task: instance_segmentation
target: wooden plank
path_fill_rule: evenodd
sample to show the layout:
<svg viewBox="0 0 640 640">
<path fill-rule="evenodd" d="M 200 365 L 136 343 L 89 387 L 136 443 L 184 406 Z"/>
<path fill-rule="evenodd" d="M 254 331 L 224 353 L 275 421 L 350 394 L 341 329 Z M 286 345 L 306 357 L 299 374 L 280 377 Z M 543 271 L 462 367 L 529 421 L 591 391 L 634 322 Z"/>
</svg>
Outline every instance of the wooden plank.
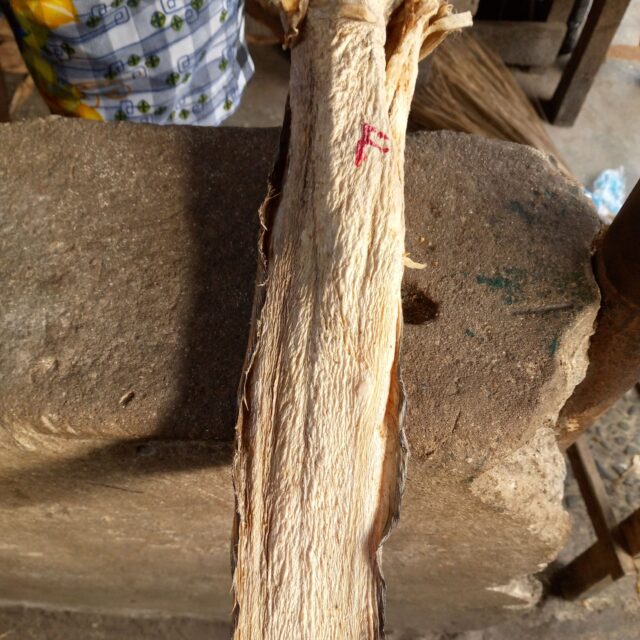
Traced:
<svg viewBox="0 0 640 640">
<path fill-rule="evenodd" d="M 607 498 L 606 491 L 587 443 L 583 439 L 579 439 L 567 452 L 574 473 L 586 505 L 595 532 L 599 540 L 606 540 L 610 530 L 616 524 L 613 513 Z"/>
<path fill-rule="evenodd" d="M 640 557 L 640 508 L 639 508 L 622 522 L 619 524 L 620 536 L 629 554 L 634 557 Z M 640 495 L 638 499 L 640 503 Z"/>
<path fill-rule="evenodd" d="M 586 592 L 601 588 L 612 581 L 629 574 L 635 573 L 635 563 L 627 548 L 628 542 L 621 527 L 617 525 L 605 489 L 586 441 L 582 438 L 566 450 L 598 540 L 589 548 L 556 574 L 552 582 L 552 590 L 566 598 L 573 599 Z M 632 518 L 628 524 L 625 520 L 625 531 L 628 530 L 631 538 L 637 533 L 638 519 Z"/>
<path fill-rule="evenodd" d="M 606 545 L 598 541 L 590 547 L 567 565 L 555 573 L 551 582 L 551 592 L 568 600 L 597 591 L 613 582 L 610 570 L 610 562 Z"/>
<path fill-rule="evenodd" d="M 609 549 L 612 575 L 615 578 L 635 571 L 635 564 L 620 542 L 619 536 L 614 534 L 617 523 L 608 499 L 604 485 L 598 472 L 587 442 L 583 437 L 577 441 L 567 452 L 569 458 L 595 532 L 599 541 L 603 542 Z"/>
<path fill-rule="evenodd" d="M 610 562 L 606 544 L 599 540 L 553 576 L 551 588 L 553 592 L 568 599 L 573 599 L 581 595 L 598 590 L 609 584 L 614 580 L 610 572 Z M 614 534 L 621 542 L 629 555 L 635 557 L 640 557 L 640 509 L 638 509 L 615 528 Z"/>
<path fill-rule="evenodd" d="M 506 64 L 526 66 L 543 67 L 552 65 L 555 61 L 565 36 L 567 28 L 566 23 L 560 22 L 534 22 L 478 20 L 472 28 L 472 32 L 491 48 Z"/>
<path fill-rule="evenodd" d="M 559 84 L 551 100 L 544 107 L 550 122 L 558 125 L 571 126 L 577 117 L 602 63 L 616 31 L 631 0 L 594 0 L 577 45 L 565 69 Z"/>
</svg>

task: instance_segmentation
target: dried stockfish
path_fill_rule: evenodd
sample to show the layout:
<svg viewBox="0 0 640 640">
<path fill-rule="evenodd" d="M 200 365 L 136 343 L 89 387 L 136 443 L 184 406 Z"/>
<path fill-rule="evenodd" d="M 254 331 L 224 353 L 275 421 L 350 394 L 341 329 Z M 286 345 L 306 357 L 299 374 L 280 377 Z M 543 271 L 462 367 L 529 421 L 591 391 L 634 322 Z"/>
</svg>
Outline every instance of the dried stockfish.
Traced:
<svg viewBox="0 0 640 640">
<path fill-rule="evenodd" d="M 322 639 L 358 640 L 382 638 L 383 588 L 380 567 L 380 545 L 397 517 L 404 473 L 404 448 L 402 432 L 403 393 L 397 365 L 401 328 L 401 285 L 404 255 L 404 153 L 406 125 L 419 61 L 452 30 L 470 23 L 469 15 L 453 16 L 449 6 L 438 0 L 358 0 L 347 2 L 281 0 L 285 40 L 292 48 L 289 115 L 283 127 L 280 152 L 261 211 L 263 229 L 251 337 L 241 384 L 234 467 L 236 509 L 234 556 L 235 640 Z"/>
</svg>

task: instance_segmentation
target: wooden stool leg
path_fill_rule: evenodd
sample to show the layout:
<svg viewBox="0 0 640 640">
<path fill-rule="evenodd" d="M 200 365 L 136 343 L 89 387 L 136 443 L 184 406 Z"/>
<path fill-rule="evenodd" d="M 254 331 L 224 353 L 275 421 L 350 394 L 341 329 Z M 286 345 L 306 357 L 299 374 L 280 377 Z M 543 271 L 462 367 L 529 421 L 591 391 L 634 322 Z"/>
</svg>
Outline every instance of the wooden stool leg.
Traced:
<svg viewBox="0 0 640 640">
<path fill-rule="evenodd" d="M 598 539 L 596 543 L 555 574 L 552 581 L 552 591 L 568 599 L 573 599 L 592 589 L 599 588 L 626 575 L 635 573 L 635 563 L 626 543 L 626 533 L 633 535 L 634 529 L 638 524 L 640 510 L 617 527 L 604 487 L 588 445 L 583 437 L 568 449 L 567 453 L 584 500 L 594 529 Z"/>
<path fill-rule="evenodd" d="M 593 4 L 589 13 L 577 45 L 565 69 L 559 84 L 552 98 L 545 106 L 545 111 L 550 122 L 558 125 L 571 126 L 577 117 L 596 76 L 597 72 L 605 58 L 609 46 L 631 0 L 593 0 Z"/>
</svg>

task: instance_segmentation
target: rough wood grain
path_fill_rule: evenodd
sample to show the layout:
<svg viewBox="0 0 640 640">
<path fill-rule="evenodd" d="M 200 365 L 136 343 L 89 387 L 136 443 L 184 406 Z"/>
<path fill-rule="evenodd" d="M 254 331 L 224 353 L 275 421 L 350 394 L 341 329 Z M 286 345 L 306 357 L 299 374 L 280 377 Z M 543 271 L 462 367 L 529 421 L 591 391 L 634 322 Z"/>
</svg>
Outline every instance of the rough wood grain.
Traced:
<svg viewBox="0 0 640 640">
<path fill-rule="evenodd" d="M 450 16 L 450 7 L 439 0 L 407 1 L 400 8 L 385 0 L 307 3 L 282 2 L 287 42 L 293 44 L 290 88 L 290 122 L 284 122 L 280 153 L 261 212 L 263 226 L 252 330 L 241 388 L 234 471 L 237 506 L 234 553 L 235 639 L 272 638 L 378 638 L 383 636 L 383 582 L 380 569 L 380 545 L 397 517 L 404 474 L 405 447 L 402 432 L 403 393 L 398 369 L 404 241 L 403 176 L 405 130 L 419 60 L 451 30 L 467 22 Z"/>
</svg>

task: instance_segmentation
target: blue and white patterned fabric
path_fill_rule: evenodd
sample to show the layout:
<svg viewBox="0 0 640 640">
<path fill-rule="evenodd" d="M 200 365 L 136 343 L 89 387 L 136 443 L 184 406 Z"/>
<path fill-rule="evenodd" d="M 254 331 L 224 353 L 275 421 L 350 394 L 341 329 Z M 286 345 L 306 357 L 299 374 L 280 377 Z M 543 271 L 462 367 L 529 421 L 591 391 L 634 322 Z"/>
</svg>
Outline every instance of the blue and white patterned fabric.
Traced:
<svg viewBox="0 0 640 640">
<path fill-rule="evenodd" d="M 243 89 L 253 73 L 253 65 L 244 41 L 244 16 L 242 0 L 112 0 L 106 3 L 93 0 L 10 0 L 9 16 L 27 64 L 39 89 L 54 112 L 97 119 L 168 124 L 217 125 L 237 109 Z"/>
</svg>

